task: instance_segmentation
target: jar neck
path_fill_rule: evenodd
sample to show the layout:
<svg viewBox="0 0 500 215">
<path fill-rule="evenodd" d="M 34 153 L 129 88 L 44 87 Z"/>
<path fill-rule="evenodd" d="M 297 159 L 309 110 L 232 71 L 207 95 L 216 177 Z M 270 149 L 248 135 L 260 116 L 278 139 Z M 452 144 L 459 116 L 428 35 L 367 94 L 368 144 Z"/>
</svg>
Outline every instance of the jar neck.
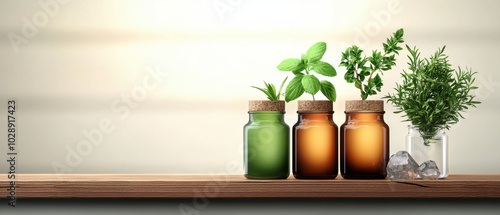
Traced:
<svg viewBox="0 0 500 215">
<path fill-rule="evenodd" d="M 332 115 L 335 112 L 331 111 L 297 111 L 299 117 L 299 121 L 306 120 L 324 120 L 331 121 L 333 120 Z"/>
<path fill-rule="evenodd" d="M 447 125 L 408 125 L 409 134 L 410 133 L 415 133 L 413 132 L 424 133 L 430 133 L 430 132 L 434 133 L 433 135 L 437 134 L 438 133 L 445 133 L 447 127 L 445 126 Z"/>
<path fill-rule="evenodd" d="M 384 120 L 383 116 L 385 112 L 383 111 L 379 112 L 369 111 L 355 111 L 351 112 L 345 112 L 347 121 L 353 120 L 362 121 L 382 121 Z"/>
<path fill-rule="evenodd" d="M 263 122 L 267 122 L 284 121 L 284 116 L 285 112 L 283 111 L 249 111 L 249 120 L 254 122 L 256 121 Z"/>
</svg>

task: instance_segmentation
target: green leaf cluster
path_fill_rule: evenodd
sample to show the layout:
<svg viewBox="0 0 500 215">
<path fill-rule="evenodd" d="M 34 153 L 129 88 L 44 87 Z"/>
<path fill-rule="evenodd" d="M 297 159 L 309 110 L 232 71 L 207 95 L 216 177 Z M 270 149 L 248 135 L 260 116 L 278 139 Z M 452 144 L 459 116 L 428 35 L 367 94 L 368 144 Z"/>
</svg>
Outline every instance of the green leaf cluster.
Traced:
<svg viewBox="0 0 500 215">
<path fill-rule="evenodd" d="M 347 71 L 343 78 L 349 83 L 354 83 L 356 88 L 360 89 L 362 99 L 366 100 L 368 96 L 377 94 L 377 91 L 380 92 L 383 85 L 382 80 L 379 74 L 373 75 L 378 71 L 383 75 L 383 71 L 387 71 L 396 65 L 395 55 L 399 55 L 399 51 L 403 49 L 398 45 L 404 42 L 403 38 L 404 30 L 399 28 L 391 37 L 387 39 L 387 43 L 383 43 L 384 53 L 377 50 L 372 50 L 372 55 L 368 57 L 362 56 L 363 52 L 358 46 L 354 45 L 348 48 L 342 53 L 342 57 L 340 65 L 346 67 Z"/>
<path fill-rule="evenodd" d="M 437 127 L 434 125 L 445 125 L 448 130 L 451 124 L 456 124 L 460 118 L 464 118 L 461 113 L 471 107 L 476 107 L 480 102 L 474 100 L 475 95 L 471 94 L 471 91 L 479 88 L 473 85 L 475 72 L 469 69 L 462 70 L 459 66 L 458 71 L 452 69 L 448 61 L 448 56 L 444 53 L 445 47 L 438 49 L 438 51 L 428 59 L 421 59 L 419 50 L 415 47 L 412 49 L 408 46 L 406 46 L 410 54 L 408 57 L 410 61 L 408 64 L 410 72 L 402 71 L 403 84 L 396 84 L 396 94 L 388 94 L 385 98 L 399 109 L 393 113 L 399 113 L 404 112 L 405 121 L 409 121 L 414 125 L 420 125 L 420 132 L 424 139 L 424 143 L 427 145 L 432 142 L 431 139 L 437 132 Z"/>
<path fill-rule="evenodd" d="M 280 100 L 280 96 L 283 94 L 281 92 L 284 84 L 286 81 L 288 77 L 286 77 L 281 84 L 280 89 L 279 87 L 279 92 L 276 92 L 276 89 L 274 85 L 270 83 L 266 83 L 264 80 L 264 83 L 266 87 L 265 89 L 254 86 L 251 87 L 258 89 L 265 94 L 266 94 L 268 99 L 273 101 L 277 101 Z"/>
<path fill-rule="evenodd" d="M 328 77 L 333 77 L 337 75 L 335 68 L 328 63 L 321 60 L 327 48 L 326 43 L 322 42 L 317 42 L 308 49 L 306 53 L 301 55 L 301 59 L 295 58 L 284 59 L 277 67 L 281 71 L 291 71 L 295 76 L 287 85 L 285 93 L 285 101 L 289 102 L 298 98 L 305 92 L 311 94 L 314 100 L 314 95 L 320 91 L 331 101 L 336 101 L 336 92 L 335 88 L 331 82 L 324 80 L 320 80 L 310 71 L 313 71 L 318 74 Z"/>
</svg>

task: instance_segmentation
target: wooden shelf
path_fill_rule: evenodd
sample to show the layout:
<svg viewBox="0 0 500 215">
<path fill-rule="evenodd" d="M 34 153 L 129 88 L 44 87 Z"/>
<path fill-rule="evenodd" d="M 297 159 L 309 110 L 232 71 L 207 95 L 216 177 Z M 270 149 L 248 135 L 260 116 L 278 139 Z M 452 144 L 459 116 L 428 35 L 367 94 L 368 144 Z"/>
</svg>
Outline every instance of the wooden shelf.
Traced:
<svg viewBox="0 0 500 215">
<path fill-rule="evenodd" d="M 220 198 L 500 198 L 500 175 L 451 175 L 446 179 L 434 181 L 419 180 L 403 181 L 379 180 L 346 180 L 342 179 L 328 180 L 297 180 L 292 176 L 285 180 L 249 180 L 240 175 L 169 175 L 129 174 L 69 174 L 60 176 L 49 174 L 18 174 L 16 184 L 16 198 L 190 198 L 197 197 Z M 10 181 L 4 173 L 0 178 L 0 197 L 5 199 L 8 195 L 7 190 Z"/>
</svg>

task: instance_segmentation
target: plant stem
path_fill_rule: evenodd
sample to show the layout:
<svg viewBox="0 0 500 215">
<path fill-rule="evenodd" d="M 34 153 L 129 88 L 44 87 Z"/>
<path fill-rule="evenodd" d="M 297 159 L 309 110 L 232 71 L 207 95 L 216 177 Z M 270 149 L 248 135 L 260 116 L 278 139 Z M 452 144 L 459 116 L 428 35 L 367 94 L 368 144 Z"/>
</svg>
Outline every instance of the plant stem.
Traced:
<svg viewBox="0 0 500 215">
<path fill-rule="evenodd" d="M 374 74 L 375 72 L 376 71 L 380 68 L 376 67 L 372 70 L 372 71 L 369 77 L 368 82 L 372 79 L 373 72 Z M 386 51 L 382 57 L 382 59 L 387 55 Z"/>
<path fill-rule="evenodd" d="M 356 68 L 355 72 L 354 73 L 356 77 L 356 81 L 357 80 L 361 83 L 361 80 L 359 79 L 358 70 L 360 68 Z M 360 86 L 360 92 L 362 93 L 363 92 L 363 88 L 362 83 Z"/>
<path fill-rule="evenodd" d="M 372 69 L 372 73 L 371 71 L 370 75 L 368 79 L 368 83 L 372 78 L 373 73 L 375 73 L 376 69 L 375 67 L 373 71 Z"/>
<path fill-rule="evenodd" d="M 314 102 L 315 100 L 315 99 L 314 95 L 312 95 L 313 99 Z"/>
</svg>

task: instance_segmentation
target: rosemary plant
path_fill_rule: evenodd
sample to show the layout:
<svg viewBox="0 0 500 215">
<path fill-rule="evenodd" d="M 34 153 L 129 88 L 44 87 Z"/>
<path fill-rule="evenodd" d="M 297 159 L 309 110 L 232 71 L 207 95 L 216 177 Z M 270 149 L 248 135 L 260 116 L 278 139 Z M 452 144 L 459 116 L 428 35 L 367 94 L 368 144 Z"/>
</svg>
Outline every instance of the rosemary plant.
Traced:
<svg viewBox="0 0 500 215">
<path fill-rule="evenodd" d="M 444 52 L 446 46 L 440 49 L 428 59 L 421 59 L 419 50 L 415 47 L 412 49 L 407 45 L 406 47 L 410 54 L 408 57 L 410 61 L 408 64 L 410 72 L 403 71 L 402 76 L 403 80 L 403 84 L 396 84 L 396 93 L 392 95 L 388 94 L 385 98 L 399 109 L 393 113 L 399 113 L 404 112 L 405 121 L 409 121 L 414 125 L 419 125 L 421 134 L 424 140 L 425 145 L 429 145 L 437 132 L 437 127 L 434 125 L 444 125 L 448 130 L 451 124 L 456 124 L 460 118 L 464 118 L 461 113 L 471 107 L 476 107 L 480 102 L 474 100 L 475 95 L 471 94 L 471 91 L 479 88 L 473 85 L 475 79 L 473 76 L 478 72 L 474 72 L 470 69 L 463 70 L 459 66 L 458 71 L 451 68 L 447 56 Z"/>
</svg>

